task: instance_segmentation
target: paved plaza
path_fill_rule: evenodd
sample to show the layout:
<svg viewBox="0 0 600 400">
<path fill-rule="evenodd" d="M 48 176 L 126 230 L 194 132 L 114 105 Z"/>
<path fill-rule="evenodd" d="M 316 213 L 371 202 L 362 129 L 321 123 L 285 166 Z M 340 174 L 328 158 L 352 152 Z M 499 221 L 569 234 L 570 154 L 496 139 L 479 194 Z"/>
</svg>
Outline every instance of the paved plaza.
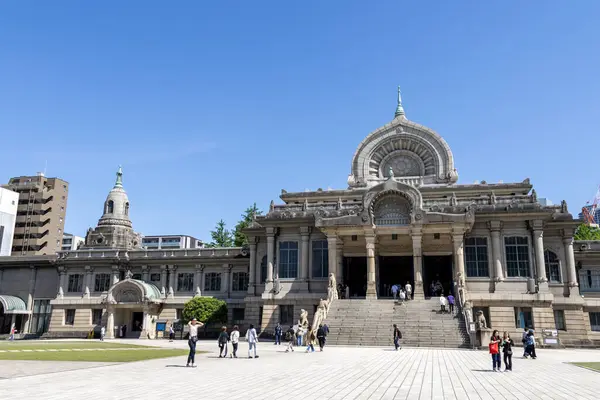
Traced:
<svg viewBox="0 0 600 400">
<path fill-rule="evenodd" d="M 52 399 L 160 399 L 181 397 L 199 399 L 267 399 L 280 398 L 339 399 L 597 399 L 600 386 L 600 373 L 566 364 L 570 362 L 599 361 L 600 352 L 587 350 L 538 350 L 538 360 L 513 359 L 513 373 L 495 373 L 491 371 L 491 359 L 485 351 L 405 348 L 398 352 L 384 348 L 365 348 L 329 347 L 322 353 L 307 354 L 303 352 L 284 353 L 284 346 L 275 346 L 271 343 L 259 343 L 260 359 L 219 359 L 215 341 L 199 342 L 198 349 L 211 352 L 197 356 L 197 368 L 185 368 L 185 359 L 180 357 L 121 364 L 100 365 L 96 363 L 65 363 L 26 361 L 0 361 L 0 377 L 2 381 L 1 399 L 29 398 Z M 143 344 L 185 348 L 186 342 L 144 341 Z M 247 356 L 247 344 L 242 342 L 240 355 Z M 140 344 L 138 340 L 126 342 Z"/>
</svg>

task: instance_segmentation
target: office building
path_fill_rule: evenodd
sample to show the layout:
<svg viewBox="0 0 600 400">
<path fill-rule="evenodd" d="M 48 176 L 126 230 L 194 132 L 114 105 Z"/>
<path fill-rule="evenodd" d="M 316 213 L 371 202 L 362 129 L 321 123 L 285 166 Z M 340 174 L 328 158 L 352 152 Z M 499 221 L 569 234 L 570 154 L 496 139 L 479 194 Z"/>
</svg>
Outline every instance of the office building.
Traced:
<svg viewBox="0 0 600 400">
<path fill-rule="evenodd" d="M 194 237 L 185 235 L 154 235 L 152 236 L 144 236 L 142 239 L 142 247 L 149 249 L 182 249 L 203 248 L 204 244 L 202 241 Z"/>
</svg>

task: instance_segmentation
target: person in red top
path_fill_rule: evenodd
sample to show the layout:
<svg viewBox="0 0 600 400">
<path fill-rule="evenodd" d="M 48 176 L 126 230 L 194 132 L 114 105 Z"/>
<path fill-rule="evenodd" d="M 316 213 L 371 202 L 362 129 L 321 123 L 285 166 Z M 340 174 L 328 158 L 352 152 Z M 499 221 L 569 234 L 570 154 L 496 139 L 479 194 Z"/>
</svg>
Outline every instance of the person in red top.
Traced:
<svg viewBox="0 0 600 400">
<path fill-rule="evenodd" d="M 500 344 L 502 341 L 497 330 L 494 330 L 492 335 L 490 339 L 489 348 L 490 353 L 492 357 L 493 365 L 493 371 L 501 372 L 501 360 L 499 348 Z"/>
</svg>

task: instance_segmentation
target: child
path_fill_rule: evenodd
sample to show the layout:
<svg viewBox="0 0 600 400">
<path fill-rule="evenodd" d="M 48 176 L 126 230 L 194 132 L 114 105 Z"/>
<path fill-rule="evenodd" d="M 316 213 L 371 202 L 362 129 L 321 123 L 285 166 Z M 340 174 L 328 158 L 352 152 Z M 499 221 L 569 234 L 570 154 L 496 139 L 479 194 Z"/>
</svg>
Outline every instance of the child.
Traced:
<svg viewBox="0 0 600 400">
<path fill-rule="evenodd" d="M 219 358 L 222 358 L 227 356 L 227 343 L 230 341 L 229 336 L 227 332 L 227 329 L 224 325 L 220 334 L 218 338 L 218 342 L 220 350 Z"/>
<path fill-rule="evenodd" d="M 103 325 L 100 330 L 100 340 L 103 341 L 104 341 L 105 333 L 105 328 Z"/>
<path fill-rule="evenodd" d="M 233 355 L 232 353 L 233 358 L 237 358 L 237 351 L 239 342 L 240 332 L 239 334 L 239 329 L 237 325 L 235 325 L 231 333 L 230 338 L 232 345 L 233 351 Z"/>
<path fill-rule="evenodd" d="M 315 353 L 314 344 L 316 338 L 315 333 L 312 329 L 312 326 L 309 325 L 306 334 L 306 339 L 305 339 L 307 347 L 306 350 L 307 354 L 310 351 Z"/>
</svg>

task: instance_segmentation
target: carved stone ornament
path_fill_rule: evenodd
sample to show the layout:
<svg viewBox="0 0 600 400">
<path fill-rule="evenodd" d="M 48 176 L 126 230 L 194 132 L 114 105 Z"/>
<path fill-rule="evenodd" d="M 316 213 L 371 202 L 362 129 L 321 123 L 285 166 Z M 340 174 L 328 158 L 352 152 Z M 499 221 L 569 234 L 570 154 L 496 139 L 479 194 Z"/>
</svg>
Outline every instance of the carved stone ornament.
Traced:
<svg viewBox="0 0 600 400">
<path fill-rule="evenodd" d="M 129 270 L 127 270 L 125 275 L 125 279 L 131 279 L 133 276 L 132 272 Z"/>
<path fill-rule="evenodd" d="M 455 193 L 453 191 L 450 201 L 450 205 L 453 207 L 457 206 L 458 202 L 457 198 Z"/>
<path fill-rule="evenodd" d="M 567 202 L 564 200 L 562 200 L 561 203 L 561 213 L 568 213 L 568 209 Z"/>
<path fill-rule="evenodd" d="M 495 205 L 497 202 L 496 196 L 493 190 L 490 195 L 490 205 Z"/>
</svg>

